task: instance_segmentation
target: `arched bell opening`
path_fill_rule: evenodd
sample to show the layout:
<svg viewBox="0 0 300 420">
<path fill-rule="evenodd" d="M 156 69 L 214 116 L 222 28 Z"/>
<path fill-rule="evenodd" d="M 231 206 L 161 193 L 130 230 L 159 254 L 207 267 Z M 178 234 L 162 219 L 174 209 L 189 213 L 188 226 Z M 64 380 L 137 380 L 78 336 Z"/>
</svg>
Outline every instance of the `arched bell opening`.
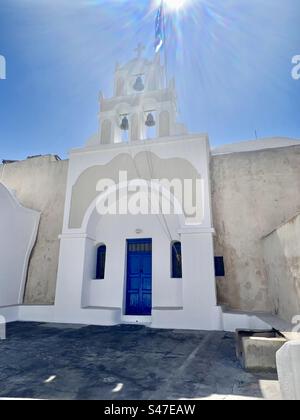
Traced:
<svg viewBox="0 0 300 420">
<path fill-rule="evenodd" d="M 134 76 L 135 82 L 134 80 L 133 89 L 136 92 L 143 92 L 145 89 L 145 75 L 143 74 L 138 74 Z"/>
<path fill-rule="evenodd" d="M 157 114 L 155 110 L 148 110 L 146 111 L 145 112 L 144 118 L 145 122 L 145 139 L 153 139 L 157 137 L 157 121 L 156 116 Z"/>
<path fill-rule="evenodd" d="M 129 124 L 130 119 L 129 114 L 121 114 L 120 117 L 120 123 L 121 137 L 121 141 L 123 142 L 127 142 L 129 141 L 129 137 L 130 123 Z"/>
</svg>

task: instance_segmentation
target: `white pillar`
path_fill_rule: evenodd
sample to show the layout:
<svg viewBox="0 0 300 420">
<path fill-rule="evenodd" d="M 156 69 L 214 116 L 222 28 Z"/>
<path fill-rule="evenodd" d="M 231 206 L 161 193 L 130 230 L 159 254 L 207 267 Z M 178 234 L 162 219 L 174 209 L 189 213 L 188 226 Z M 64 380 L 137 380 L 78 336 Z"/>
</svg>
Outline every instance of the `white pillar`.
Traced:
<svg viewBox="0 0 300 420">
<path fill-rule="evenodd" d="M 84 294 L 85 266 L 85 260 L 87 247 L 90 240 L 86 235 L 67 235 L 61 235 L 60 254 L 58 272 L 55 306 L 55 312 L 58 318 L 62 322 L 72 322 L 74 319 L 76 314 L 82 309 Z"/>
<path fill-rule="evenodd" d="M 213 236 L 213 229 L 206 229 L 194 231 L 188 228 L 181 231 L 183 273 L 183 304 L 184 316 L 189 325 L 197 329 L 210 330 L 218 330 L 222 329 L 222 323 L 221 310 L 217 305 L 214 265 Z"/>
</svg>

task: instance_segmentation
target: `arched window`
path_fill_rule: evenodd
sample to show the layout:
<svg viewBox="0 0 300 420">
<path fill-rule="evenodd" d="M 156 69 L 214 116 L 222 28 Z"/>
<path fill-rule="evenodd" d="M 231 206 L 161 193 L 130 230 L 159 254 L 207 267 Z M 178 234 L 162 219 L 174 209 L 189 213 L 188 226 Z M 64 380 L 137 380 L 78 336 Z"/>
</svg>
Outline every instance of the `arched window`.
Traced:
<svg viewBox="0 0 300 420">
<path fill-rule="evenodd" d="M 177 241 L 176 242 L 172 242 L 171 246 L 172 264 L 172 270 L 171 268 L 172 274 L 172 278 L 182 278 L 182 251 L 181 242 Z"/>
<path fill-rule="evenodd" d="M 102 280 L 105 278 L 105 274 L 106 254 L 106 246 L 104 245 L 100 245 L 97 250 L 97 255 L 96 274 L 96 279 L 98 280 Z"/>
</svg>

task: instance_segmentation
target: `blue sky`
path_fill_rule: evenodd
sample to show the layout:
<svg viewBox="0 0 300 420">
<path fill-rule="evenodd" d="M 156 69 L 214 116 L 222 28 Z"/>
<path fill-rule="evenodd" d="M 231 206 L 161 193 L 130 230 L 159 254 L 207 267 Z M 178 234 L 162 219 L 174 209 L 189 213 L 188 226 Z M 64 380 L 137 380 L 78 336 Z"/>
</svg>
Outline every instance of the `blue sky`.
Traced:
<svg viewBox="0 0 300 420">
<path fill-rule="evenodd" d="M 97 130 L 98 95 L 101 89 L 107 97 L 111 95 L 115 63 L 131 59 L 137 43 L 142 41 L 147 47 L 146 54 L 150 57 L 153 53 L 155 12 L 151 7 L 151 0 L 0 0 L 0 55 L 5 56 L 7 63 L 7 81 L 0 80 L 0 159 L 22 159 L 29 155 L 53 153 L 66 157 L 69 149 L 83 145 L 88 137 Z M 291 79 L 292 56 L 300 54 L 300 13 L 299 0 L 189 0 L 188 8 L 168 17 L 168 36 L 167 49 L 170 75 L 176 75 L 180 108 L 180 119 L 187 124 L 191 132 L 208 132 L 213 145 L 252 139 L 256 129 L 259 137 L 280 136 L 300 138 L 300 82 Z"/>
</svg>

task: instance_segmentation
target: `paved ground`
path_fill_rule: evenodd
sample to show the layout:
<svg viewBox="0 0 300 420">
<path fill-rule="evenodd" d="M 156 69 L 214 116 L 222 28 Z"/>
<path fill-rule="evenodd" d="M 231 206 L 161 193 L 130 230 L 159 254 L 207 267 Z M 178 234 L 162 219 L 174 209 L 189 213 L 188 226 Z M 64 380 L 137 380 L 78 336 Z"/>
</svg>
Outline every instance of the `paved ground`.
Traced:
<svg viewBox="0 0 300 420">
<path fill-rule="evenodd" d="M 15 323 L 8 326 L 7 341 L 0 341 L 0 398 L 75 399 L 107 399 L 111 400 L 126 399 L 193 399 L 197 398 L 229 399 L 242 397 L 276 399 L 280 398 L 277 377 L 247 374 L 243 371 L 236 360 L 234 338 L 233 334 L 178 331 L 154 330 L 139 326 L 97 327 L 89 327 L 30 323 Z"/>
</svg>

